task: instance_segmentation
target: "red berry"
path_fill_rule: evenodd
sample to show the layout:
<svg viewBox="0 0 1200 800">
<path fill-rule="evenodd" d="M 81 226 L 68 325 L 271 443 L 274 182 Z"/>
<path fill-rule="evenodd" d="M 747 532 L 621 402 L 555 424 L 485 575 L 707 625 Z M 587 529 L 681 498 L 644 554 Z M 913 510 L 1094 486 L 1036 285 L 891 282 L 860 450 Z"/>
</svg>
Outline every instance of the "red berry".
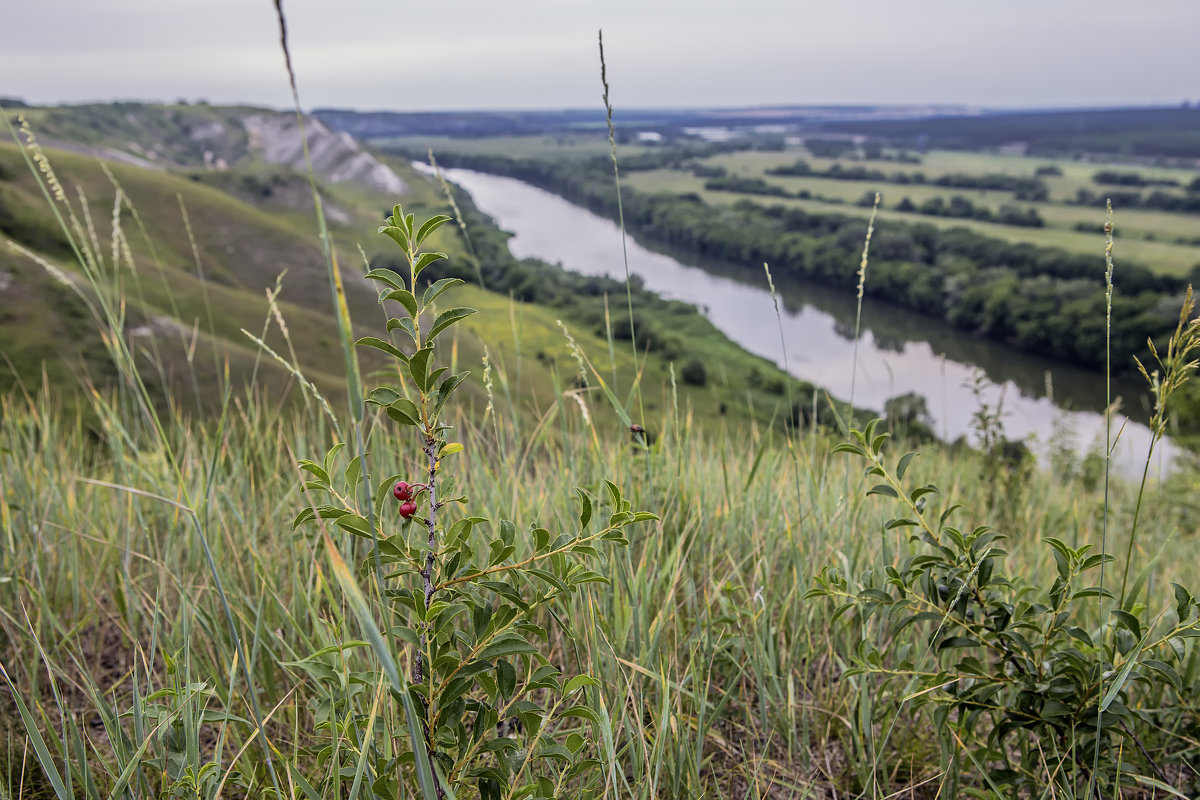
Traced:
<svg viewBox="0 0 1200 800">
<path fill-rule="evenodd" d="M 393 487 L 393 493 L 396 498 L 401 501 L 406 501 L 412 498 L 412 490 L 410 484 L 404 481 L 400 481 Z"/>
<path fill-rule="evenodd" d="M 411 501 L 406 501 L 401 504 L 399 511 L 401 516 L 406 519 L 409 519 L 413 516 L 417 509 L 417 505 Z"/>
</svg>

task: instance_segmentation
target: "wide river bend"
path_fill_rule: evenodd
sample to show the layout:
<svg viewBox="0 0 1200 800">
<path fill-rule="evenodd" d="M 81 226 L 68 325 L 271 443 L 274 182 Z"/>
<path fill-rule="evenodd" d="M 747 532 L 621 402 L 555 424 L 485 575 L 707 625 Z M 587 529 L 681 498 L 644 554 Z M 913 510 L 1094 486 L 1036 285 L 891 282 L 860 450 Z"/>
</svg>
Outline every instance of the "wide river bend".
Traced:
<svg viewBox="0 0 1200 800">
<path fill-rule="evenodd" d="M 1099 374 L 974 337 L 942 323 L 880 301 L 864 300 L 856 376 L 852 375 L 857 258 L 847 259 L 847 290 L 841 293 L 816 284 L 777 282 L 790 373 L 824 388 L 840 400 L 852 401 L 858 406 L 881 410 L 887 399 L 911 392 L 924 396 L 937 433 L 947 440 L 972 435 L 971 421 L 980 404 L 971 388 L 977 370 L 983 373 L 982 397 L 990 404 L 1002 403 L 1004 427 L 1009 438 L 1025 439 L 1042 456 L 1052 436 L 1068 436 L 1077 452 L 1103 451 L 1105 382 Z M 512 235 L 509 244 L 514 256 L 538 258 L 584 274 L 625 278 L 620 229 L 611 221 L 548 192 L 514 179 L 461 169 L 447 169 L 444 176 L 470 193 L 478 207 Z M 747 350 L 784 366 L 776 311 L 760 265 L 705 264 L 703 268 L 647 248 L 627 238 L 629 273 L 642 277 L 646 287 L 662 295 L 696 305 L 714 325 Z M 1114 417 L 1114 433 L 1125 423 L 1113 459 L 1125 475 L 1140 474 L 1150 440 L 1145 387 L 1133 381 L 1115 381 L 1113 391 L 1134 419 Z M 1170 462 L 1172 447 L 1167 441 L 1157 447 L 1152 473 L 1160 472 Z"/>
</svg>

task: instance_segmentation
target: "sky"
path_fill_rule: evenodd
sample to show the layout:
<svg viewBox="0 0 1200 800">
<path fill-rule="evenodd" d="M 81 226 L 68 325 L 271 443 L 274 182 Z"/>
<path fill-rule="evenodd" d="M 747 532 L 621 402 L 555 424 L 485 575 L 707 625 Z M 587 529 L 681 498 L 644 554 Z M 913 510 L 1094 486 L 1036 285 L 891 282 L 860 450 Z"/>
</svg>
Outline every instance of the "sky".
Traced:
<svg viewBox="0 0 1200 800">
<path fill-rule="evenodd" d="M 283 0 L 302 105 L 395 110 L 590 108 L 601 105 L 597 30 L 602 28 L 614 107 L 731 107 L 784 104 L 958 104 L 990 108 L 1129 106 L 1200 102 L 1200 0 L 613 0 L 427 0 L 417 3 L 346 0 Z M 39 104 L 126 99 L 169 102 L 179 99 L 285 107 L 291 105 L 273 0 L 40 0 L 36 3 L 9 3 L 0 17 L 0 95 Z"/>
</svg>

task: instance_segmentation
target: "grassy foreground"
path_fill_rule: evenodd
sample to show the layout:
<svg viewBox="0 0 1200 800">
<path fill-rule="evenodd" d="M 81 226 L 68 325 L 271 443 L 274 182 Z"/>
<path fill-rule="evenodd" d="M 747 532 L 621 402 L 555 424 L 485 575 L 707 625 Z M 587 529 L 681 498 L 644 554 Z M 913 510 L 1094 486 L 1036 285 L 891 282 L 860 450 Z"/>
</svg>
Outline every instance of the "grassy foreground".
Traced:
<svg viewBox="0 0 1200 800">
<path fill-rule="evenodd" d="M 383 680 L 368 650 L 338 648 L 361 636 L 335 583 L 316 530 L 292 532 L 291 517 L 303 504 L 296 459 L 325 450 L 332 436 L 321 415 L 279 416 L 250 397 L 235 403 L 220 428 L 175 420 L 159 439 L 106 405 L 107 428 L 97 437 L 43 404 L 9 397 L 0 408 L 0 660 L 10 683 L 0 694 L 0 791 L 12 797 L 51 796 L 53 780 L 41 769 L 15 707 L 13 689 L 46 737 L 44 746 L 56 764 L 74 764 L 75 796 L 105 796 L 127 764 L 139 765 L 125 796 L 212 796 L 218 779 L 229 796 L 255 795 L 269 787 L 249 708 L 252 696 L 264 714 L 271 750 L 287 767 L 285 793 L 304 797 L 300 780 L 348 791 L 354 775 L 336 773 L 404 727 L 384 711 L 376 740 L 360 741 L 352 728 L 312 729 L 324 703 L 368 713 Z M 606 412 L 597 397 L 587 418 L 576 403 L 563 398 L 535 425 L 514 417 L 455 416 L 464 445 L 458 483 L 479 513 L 570 528 L 577 485 L 596 495 L 595 475 L 611 475 L 634 503 L 662 516 L 606 566 L 611 585 L 591 584 L 557 610 L 545 656 L 566 670 L 582 669 L 600 680 L 598 704 L 608 710 L 618 766 L 605 790 L 615 797 L 823 797 L 835 791 L 883 796 L 878 784 L 934 797 L 946 774 L 930 736 L 928 714 L 894 708 L 862 713 L 871 676 L 841 677 L 871 626 L 832 618 L 830 605 L 803 596 L 823 564 L 853 575 L 908 552 L 903 536 L 882 530 L 889 504 L 867 497 L 859 465 L 831 452 L 837 441 L 818 431 L 786 443 L 768 431 L 697 430 L 684 410 L 663 413 L 657 445 L 648 457 L 635 456 L 624 438 L 600 435 L 594 425 Z M 1049 532 L 1072 544 L 1100 542 L 1101 497 L 1072 478 L 1032 480 L 1002 514 L 973 454 L 934 451 L 915 460 L 910 474 L 941 486 L 945 502 L 964 503 L 971 525 L 999 518 L 1008 540 L 1010 570 L 1035 581 L 1053 574 L 1054 561 L 1039 539 Z M 1157 490 L 1146 504 L 1136 562 L 1145 568 L 1152 604 L 1168 604 L 1167 580 L 1191 581 L 1194 548 L 1181 507 Z M 395 438 L 385 419 L 371 424 L 367 447 L 376 472 L 416 472 L 421 457 L 414 442 Z M 245 649 L 251 686 L 244 681 L 222 607 L 222 591 Z M 1113 507 L 1114 530 L 1126 530 L 1135 492 L 1117 487 Z M 342 675 L 341 691 L 321 689 L 312 675 Z M 343 533 L 338 543 L 349 558 L 356 547 Z M 87 786 L 79 768 L 84 761 L 94 770 Z M 872 748 L 895 725 L 880 752 Z"/>
</svg>

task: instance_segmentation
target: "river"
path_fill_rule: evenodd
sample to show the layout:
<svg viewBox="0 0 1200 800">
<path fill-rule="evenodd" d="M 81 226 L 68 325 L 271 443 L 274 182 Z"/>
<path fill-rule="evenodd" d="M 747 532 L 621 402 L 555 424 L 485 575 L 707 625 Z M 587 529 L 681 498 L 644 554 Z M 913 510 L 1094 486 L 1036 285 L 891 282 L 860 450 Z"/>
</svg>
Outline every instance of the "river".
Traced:
<svg viewBox="0 0 1200 800">
<path fill-rule="evenodd" d="M 704 263 L 648 249 L 627 238 L 629 273 L 642 277 L 646 287 L 662 295 L 696 305 L 714 325 L 747 350 L 784 366 L 780 328 L 787 346 L 787 369 L 796 377 L 813 382 L 837 398 L 880 411 L 887 399 L 912 392 L 924 397 L 938 435 L 949 441 L 964 435 L 973 440 L 972 419 L 982 401 L 1000 407 L 1007 437 L 1025 440 L 1042 456 L 1052 438 L 1068 442 L 1079 453 L 1104 452 L 1104 376 L 973 336 L 932 319 L 870 298 L 864 299 L 857 362 L 854 354 L 855 286 L 858 258 L 847 258 L 847 289 L 841 292 L 822 286 L 796 282 L 776 284 L 782 305 L 780 322 L 760 264 L 752 267 Z M 612 222 L 548 192 L 517 180 L 463 169 L 447 169 L 444 176 L 470 193 L 478 207 L 512 235 L 509 246 L 517 258 L 538 258 L 584 274 L 625 278 L 620 229 Z M 1113 393 L 1133 419 L 1114 416 L 1114 434 L 1124 424 L 1113 459 L 1125 475 L 1140 474 L 1150 440 L 1145 384 L 1114 380 Z M 1164 470 L 1171 458 L 1170 441 L 1157 448 L 1153 472 Z M 983 376 L 979 398 L 972 389 L 977 372 Z"/>
</svg>

